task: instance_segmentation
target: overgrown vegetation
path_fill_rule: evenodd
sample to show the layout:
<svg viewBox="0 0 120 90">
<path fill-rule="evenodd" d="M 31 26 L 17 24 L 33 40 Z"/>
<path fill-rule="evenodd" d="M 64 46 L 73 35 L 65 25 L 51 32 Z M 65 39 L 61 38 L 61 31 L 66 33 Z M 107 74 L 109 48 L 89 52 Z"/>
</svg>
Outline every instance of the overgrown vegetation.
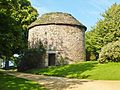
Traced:
<svg viewBox="0 0 120 90">
<path fill-rule="evenodd" d="M 20 58 L 18 64 L 18 71 L 23 71 L 35 68 L 43 68 L 45 64 L 46 49 L 45 48 L 41 42 L 40 42 L 38 46 L 33 48 L 28 49 Z"/>
<path fill-rule="evenodd" d="M 16 77 L 4 74 L 1 72 L 0 73 L 0 89 L 3 90 L 46 90 L 46 89 L 35 82 L 31 81 L 25 79 L 17 78 Z"/>
<path fill-rule="evenodd" d="M 108 44 L 102 48 L 100 53 L 99 60 L 100 63 L 109 62 L 120 62 L 120 41 L 115 41 L 117 42 L 113 42 Z"/>
<path fill-rule="evenodd" d="M 119 66 L 120 68 L 120 63 L 114 63 L 98 64 L 100 63 L 93 61 L 95 62 L 91 61 L 93 62 L 85 62 L 74 64 L 62 66 L 56 66 L 43 69 L 34 69 L 26 71 L 28 73 L 38 74 L 41 75 L 41 74 L 44 75 L 57 76 L 71 78 L 87 79 L 92 79 L 107 80 L 120 80 L 120 71 Z"/>
</svg>

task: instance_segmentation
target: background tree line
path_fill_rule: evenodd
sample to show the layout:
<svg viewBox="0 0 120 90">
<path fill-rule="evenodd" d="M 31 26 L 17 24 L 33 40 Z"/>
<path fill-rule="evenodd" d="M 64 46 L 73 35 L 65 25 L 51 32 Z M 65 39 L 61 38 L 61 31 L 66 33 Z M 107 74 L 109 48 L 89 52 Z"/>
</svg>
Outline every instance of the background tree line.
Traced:
<svg viewBox="0 0 120 90">
<path fill-rule="evenodd" d="M 92 29 L 90 31 L 86 32 L 86 48 L 87 56 L 87 60 L 94 60 L 98 59 L 99 55 L 101 51 L 101 48 L 108 44 L 109 43 L 113 42 L 118 41 L 120 40 L 120 4 L 117 4 L 115 3 L 102 14 L 102 19 L 99 20 L 93 28 L 92 26 Z M 120 47 L 119 46 L 119 51 L 120 51 Z M 113 52 L 109 52 L 109 53 L 113 53 L 114 54 Z M 117 54 L 120 54 L 120 52 L 119 53 Z M 119 57 L 120 59 L 120 56 Z"/>
</svg>

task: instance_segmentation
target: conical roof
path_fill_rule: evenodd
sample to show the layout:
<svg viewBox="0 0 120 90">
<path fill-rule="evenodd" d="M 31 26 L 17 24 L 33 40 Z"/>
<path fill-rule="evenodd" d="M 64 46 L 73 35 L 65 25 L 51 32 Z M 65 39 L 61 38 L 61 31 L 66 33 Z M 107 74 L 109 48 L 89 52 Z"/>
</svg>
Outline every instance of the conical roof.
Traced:
<svg viewBox="0 0 120 90">
<path fill-rule="evenodd" d="M 50 25 L 55 24 L 58 25 L 56 24 L 60 25 L 59 24 L 63 25 L 61 24 L 68 25 L 74 25 L 82 27 L 84 27 L 86 31 L 86 27 L 82 24 L 70 14 L 61 12 L 51 12 L 53 13 L 48 13 L 44 14 L 31 24 L 28 28 L 33 28 L 31 27 L 42 25 L 47 25 L 51 24 Z"/>
</svg>

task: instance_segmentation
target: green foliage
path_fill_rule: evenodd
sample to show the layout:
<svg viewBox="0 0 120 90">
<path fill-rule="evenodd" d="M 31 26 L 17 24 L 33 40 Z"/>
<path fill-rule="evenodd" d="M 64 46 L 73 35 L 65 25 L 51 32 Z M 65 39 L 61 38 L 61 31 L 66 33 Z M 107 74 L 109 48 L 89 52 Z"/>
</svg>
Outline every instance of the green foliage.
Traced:
<svg viewBox="0 0 120 90">
<path fill-rule="evenodd" d="M 97 60 L 98 56 L 97 58 L 99 52 L 98 51 L 97 47 L 101 47 L 95 43 L 97 42 L 95 41 L 97 36 L 95 34 L 93 31 L 88 31 L 87 33 L 86 31 L 85 38 L 85 42 L 86 54 L 87 58 L 86 56 L 86 60 L 90 61 L 95 60 Z"/>
<path fill-rule="evenodd" d="M 47 90 L 35 82 L 24 79 L 14 77 L 14 76 L 7 75 L 0 72 L 0 89 L 3 90 Z"/>
<path fill-rule="evenodd" d="M 0 21 L 1 19 L 0 26 L 0 54 L 5 56 L 8 57 L 12 56 L 15 53 L 19 53 L 23 52 L 24 48 L 26 48 L 27 41 L 27 37 L 26 32 L 27 34 L 26 28 L 27 30 L 27 25 L 28 25 L 36 19 L 37 15 L 38 15 L 36 10 L 33 8 L 28 0 L 0 0 Z"/>
<path fill-rule="evenodd" d="M 104 11 L 106 12 L 102 14 L 103 18 L 97 22 L 95 26 L 92 29 L 92 30 L 86 33 L 86 49 L 88 52 L 92 52 L 96 54 L 96 53 L 100 53 L 101 48 L 105 45 L 113 41 L 116 41 L 120 39 L 120 4 L 115 4 L 117 3 L 113 4 L 110 8 L 107 9 L 109 10 Z"/>
<path fill-rule="evenodd" d="M 99 64 L 98 62 L 94 61 L 95 62 L 91 61 L 89 62 L 85 62 L 74 64 L 62 66 L 56 66 L 43 69 L 36 69 L 25 71 L 28 73 L 38 74 L 39 76 L 39 74 L 42 75 L 40 74 L 44 75 L 57 76 L 71 78 L 89 79 L 104 80 L 120 80 L 120 71 L 119 66 L 120 68 L 120 63 L 113 63 Z"/>
<path fill-rule="evenodd" d="M 95 61 L 96 59 L 96 58 L 95 54 L 92 54 L 91 52 L 90 59 L 91 61 Z"/>
<path fill-rule="evenodd" d="M 115 41 L 117 42 L 113 42 L 106 45 L 102 48 L 100 54 L 99 58 L 99 62 L 103 63 L 106 62 L 120 62 L 120 41 Z"/>
<path fill-rule="evenodd" d="M 24 54 L 25 55 L 22 55 L 18 63 L 18 71 L 24 71 L 29 69 L 38 68 L 43 68 L 45 63 L 46 50 L 44 46 L 43 46 L 41 42 L 38 47 L 28 49 Z"/>
</svg>

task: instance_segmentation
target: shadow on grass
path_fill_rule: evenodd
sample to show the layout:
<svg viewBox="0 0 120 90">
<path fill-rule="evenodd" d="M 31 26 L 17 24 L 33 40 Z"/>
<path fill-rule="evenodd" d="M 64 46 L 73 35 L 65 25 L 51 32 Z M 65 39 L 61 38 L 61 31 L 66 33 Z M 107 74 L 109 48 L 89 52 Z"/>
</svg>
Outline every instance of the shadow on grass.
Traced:
<svg viewBox="0 0 120 90">
<path fill-rule="evenodd" d="M 97 64 L 99 63 L 95 62 L 83 62 L 81 63 L 73 64 L 62 66 L 55 66 L 47 68 L 41 69 L 35 69 L 27 71 L 29 73 L 34 73 L 32 74 L 28 74 L 24 73 L 14 72 L 13 75 L 17 76 L 21 76 L 19 77 L 23 78 L 25 77 L 26 79 L 33 80 L 37 82 L 41 82 L 44 86 L 46 88 L 49 90 L 64 90 L 68 88 L 72 88 L 70 87 L 76 85 L 81 85 L 87 82 L 91 82 L 91 80 L 87 80 L 71 79 L 64 78 L 62 77 L 75 78 L 86 78 L 89 76 L 83 76 L 82 73 L 88 70 L 92 70 L 96 65 Z M 12 89 L 8 89 L 9 90 L 43 90 L 41 89 L 31 89 L 35 87 L 34 86 L 29 84 L 27 81 L 15 80 L 13 79 L 15 78 L 14 76 L 12 80 L 12 76 L 10 81 L 8 78 L 8 83 L 7 81 L 4 85 L 4 87 L 6 86 L 8 87 L 10 85 Z M 34 74 L 43 74 L 41 75 L 32 75 Z M 21 88 L 23 89 L 21 89 L 16 89 L 16 87 Z M 42 76 L 44 75 L 50 75 L 48 76 Z M 58 77 L 52 77 L 54 76 L 60 76 Z M 26 89 L 23 88 L 28 88 Z M 7 90 L 7 89 L 3 89 L 6 90 Z"/>
<path fill-rule="evenodd" d="M 0 73 L 0 90 L 45 90 L 43 87 L 36 83 L 31 81 L 19 78 L 16 78 L 16 77 L 4 74 L 1 72 Z"/>
<path fill-rule="evenodd" d="M 81 63 L 68 65 L 62 66 L 53 67 L 42 69 L 36 69 L 27 71 L 27 72 L 36 74 L 40 74 L 54 76 L 64 77 L 73 78 L 86 78 L 90 76 L 82 76 L 84 75 L 81 76 L 82 73 L 87 70 L 90 70 L 97 64 L 99 63 L 95 62 L 84 62 L 86 63 Z"/>
</svg>

